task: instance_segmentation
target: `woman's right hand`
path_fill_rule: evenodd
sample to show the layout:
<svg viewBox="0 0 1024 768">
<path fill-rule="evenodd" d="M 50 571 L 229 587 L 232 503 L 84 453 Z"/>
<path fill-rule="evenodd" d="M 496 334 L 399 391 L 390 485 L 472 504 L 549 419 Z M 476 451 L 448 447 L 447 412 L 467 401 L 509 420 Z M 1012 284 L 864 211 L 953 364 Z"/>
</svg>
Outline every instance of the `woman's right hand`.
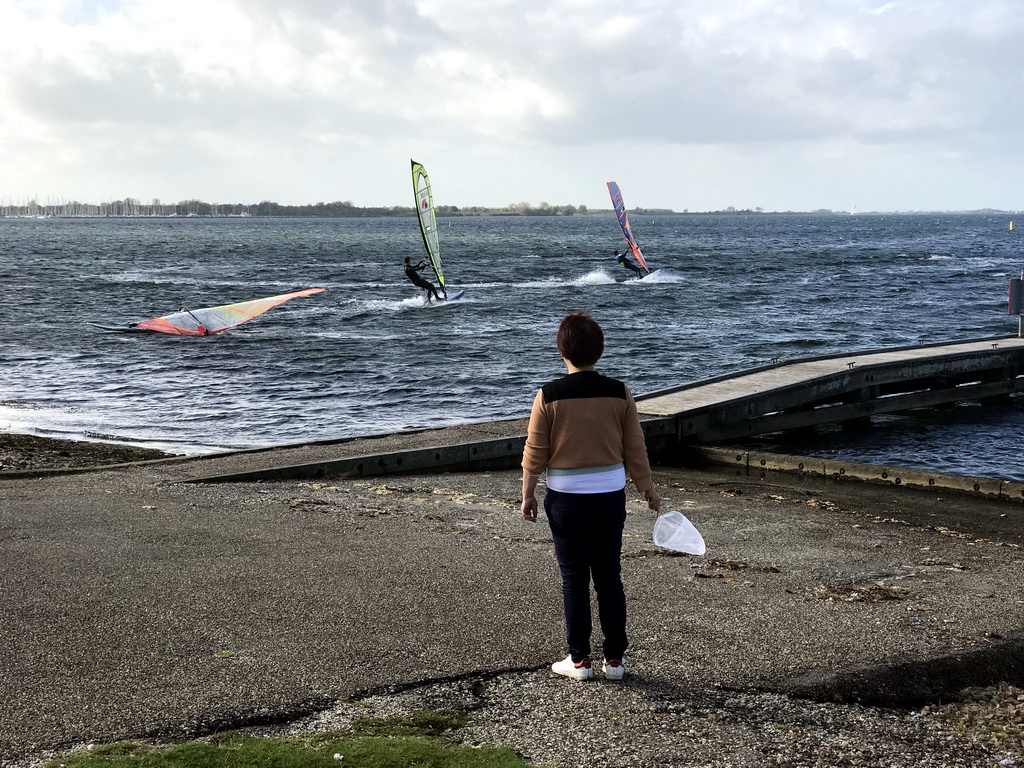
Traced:
<svg viewBox="0 0 1024 768">
<path fill-rule="evenodd" d="M 538 511 L 538 503 L 535 496 L 531 494 L 524 496 L 521 506 L 522 517 L 527 521 L 536 522 Z"/>
</svg>

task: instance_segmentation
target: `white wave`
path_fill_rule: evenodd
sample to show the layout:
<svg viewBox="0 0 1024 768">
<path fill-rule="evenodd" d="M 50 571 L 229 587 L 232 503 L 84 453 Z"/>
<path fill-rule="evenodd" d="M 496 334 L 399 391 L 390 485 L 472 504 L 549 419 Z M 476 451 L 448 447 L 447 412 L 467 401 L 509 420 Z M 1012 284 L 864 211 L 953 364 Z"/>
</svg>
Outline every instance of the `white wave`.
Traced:
<svg viewBox="0 0 1024 768">
<path fill-rule="evenodd" d="M 589 273 L 569 283 L 569 285 L 579 286 L 584 285 L 601 285 L 612 284 L 617 282 L 613 277 L 603 270 L 600 269 Z"/>
<path fill-rule="evenodd" d="M 416 297 L 399 300 L 379 299 L 364 300 L 360 299 L 349 299 L 341 310 L 350 318 L 375 313 L 399 312 L 405 310 L 425 306 L 426 300 L 422 297 Z"/>
<path fill-rule="evenodd" d="M 659 269 L 634 282 L 650 284 L 663 284 L 680 283 L 685 281 L 683 276 L 664 269 Z"/>
</svg>

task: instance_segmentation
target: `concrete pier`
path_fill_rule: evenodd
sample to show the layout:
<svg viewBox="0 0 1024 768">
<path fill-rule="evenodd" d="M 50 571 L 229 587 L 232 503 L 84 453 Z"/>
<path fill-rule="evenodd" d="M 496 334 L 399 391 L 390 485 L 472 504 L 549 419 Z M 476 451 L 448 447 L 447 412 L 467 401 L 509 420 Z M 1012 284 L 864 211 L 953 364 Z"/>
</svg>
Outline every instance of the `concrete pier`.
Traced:
<svg viewBox="0 0 1024 768">
<path fill-rule="evenodd" d="M 678 443 L 713 443 L 800 428 L 868 419 L 872 416 L 974 400 L 986 401 L 1024 391 L 1024 339 L 1012 336 L 800 359 L 650 393 L 637 404 L 643 415 L 674 419 Z"/>
<path fill-rule="evenodd" d="M 668 466 L 687 466 L 696 463 L 723 463 L 752 472 L 764 472 L 769 465 L 830 476 L 894 482 L 887 471 L 852 462 L 803 460 L 783 461 L 757 456 L 752 466 L 749 454 L 724 451 L 708 447 L 762 434 L 834 423 L 870 423 L 871 416 L 973 400 L 994 404 L 1024 390 L 1024 340 L 1013 336 L 806 358 L 708 379 L 636 398 L 652 461 Z M 202 461 L 205 472 L 188 472 L 184 482 L 236 482 L 382 475 L 423 471 L 499 470 L 518 467 L 525 441 L 526 421 L 521 419 L 308 445 L 266 452 L 264 461 L 248 453 L 243 460 L 230 456 Z M 1024 484 L 973 479 L 969 482 L 935 473 L 905 471 L 891 474 L 900 484 L 925 485 L 1024 500 Z"/>
</svg>

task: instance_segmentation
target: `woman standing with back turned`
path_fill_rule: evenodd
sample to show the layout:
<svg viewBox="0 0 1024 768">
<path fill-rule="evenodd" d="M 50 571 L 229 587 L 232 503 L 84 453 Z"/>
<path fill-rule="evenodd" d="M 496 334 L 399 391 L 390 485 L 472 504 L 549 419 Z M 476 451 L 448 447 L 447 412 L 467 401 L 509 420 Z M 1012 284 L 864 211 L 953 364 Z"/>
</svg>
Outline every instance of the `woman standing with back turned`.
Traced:
<svg viewBox="0 0 1024 768">
<path fill-rule="evenodd" d="M 540 476 L 547 469 L 547 493 L 544 503 L 561 573 L 568 656 L 552 665 L 552 672 L 582 681 L 593 677 L 590 641 L 591 631 L 590 582 L 593 578 L 603 636 L 604 674 L 607 679 L 622 680 L 626 670 L 623 659 L 627 645 L 625 596 L 620 574 L 621 545 L 625 516 L 625 489 L 627 472 L 653 511 L 660 511 L 661 498 L 655 489 L 634 399 L 624 383 L 598 374 L 594 367 L 604 351 L 604 334 L 599 324 L 583 310 L 564 317 L 558 330 L 557 345 L 569 374 L 540 388 L 532 408 L 523 461 L 523 496 L 521 511 L 524 519 L 536 522 L 538 509 L 535 493 Z"/>
</svg>

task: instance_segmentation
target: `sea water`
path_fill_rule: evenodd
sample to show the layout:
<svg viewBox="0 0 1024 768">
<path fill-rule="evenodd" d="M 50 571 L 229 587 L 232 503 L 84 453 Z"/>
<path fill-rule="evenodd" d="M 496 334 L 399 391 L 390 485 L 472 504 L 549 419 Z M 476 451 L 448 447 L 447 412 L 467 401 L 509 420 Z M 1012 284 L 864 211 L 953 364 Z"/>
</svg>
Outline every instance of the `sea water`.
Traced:
<svg viewBox="0 0 1024 768">
<path fill-rule="evenodd" d="M 460 302 L 433 305 L 403 276 L 402 257 L 421 258 L 422 242 L 415 218 L 317 219 L 220 218 L 0 219 L 0 284 L 3 288 L 0 346 L 0 430 L 134 443 L 184 453 L 255 447 L 526 416 L 538 385 L 564 372 L 554 343 L 558 322 L 569 310 L 588 309 L 604 327 L 608 344 L 599 370 L 624 380 L 637 395 L 780 360 L 832 353 L 1017 334 L 1017 319 L 1006 315 L 1006 281 L 1024 266 L 1021 232 L 1009 230 L 1006 215 L 633 215 L 633 228 L 656 274 L 638 282 L 616 264 L 611 253 L 623 243 L 613 216 L 457 218 L 438 222 L 448 285 L 466 290 Z M 1024 405 L 969 406 L 880 418 L 870 430 L 760 443 L 801 454 L 1024 480 L 1017 444 L 1024 425 Z M 326 287 L 323 294 L 293 300 L 232 331 L 206 338 L 104 332 L 89 323 L 121 325 L 171 312 L 269 296 L 307 287 Z"/>
</svg>

